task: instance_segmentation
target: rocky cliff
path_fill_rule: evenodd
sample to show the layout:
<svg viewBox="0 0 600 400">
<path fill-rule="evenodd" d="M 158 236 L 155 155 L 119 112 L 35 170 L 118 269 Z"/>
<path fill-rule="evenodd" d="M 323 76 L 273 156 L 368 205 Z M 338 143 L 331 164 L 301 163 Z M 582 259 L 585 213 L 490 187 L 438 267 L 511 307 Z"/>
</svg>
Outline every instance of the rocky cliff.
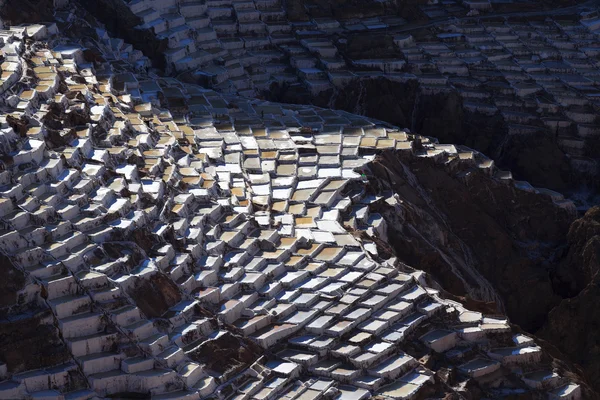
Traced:
<svg viewBox="0 0 600 400">
<path fill-rule="evenodd" d="M 448 163 L 437 165 L 430 159 L 386 153 L 378 157 L 372 166 L 373 173 L 386 184 L 390 184 L 402 201 L 400 208 L 383 207 L 379 212 L 388 220 L 390 244 L 401 259 L 411 265 L 416 265 L 435 276 L 446 290 L 478 300 L 495 303 L 498 312 L 505 311 L 513 321 L 532 332 L 542 325 L 547 314 L 560 300 L 550 277 L 552 266 L 551 260 L 566 234 L 574 215 L 573 210 L 558 207 L 547 197 L 517 189 L 512 185 L 491 178 L 472 164 L 456 159 Z"/>
<path fill-rule="evenodd" d="M 523 135 L 509 135 L 506 122 L 500 114 L 489 116 L 467 110 L 463 107 L 463 102 L 457 91 L 446 91 L 439 93 L 424 90 L 414 78 L 401 82 L 393 81 L 384 77 L 356 79 L 341 88 L 334 88 L 308 100 L 317 105 L 345 110 L 374 118 L 408 128 L 422 135 L 435 137 L 442 143 L 462 144 L 477 150 L 493 158 L 500 167 L 510 170 L 516 178 L 526 180 L 535 186 L 545 187 L 562 192 L 576 191 L 579 184 L 571 165 L 559 146 L 555 135 L 550 135 L 541 127 L 538 133 Z M 307 101 L 306 97 L 301 97 L 294 88 L 273 91 L 274 100 L 293 102 Z M 377 53 L 386 52 L 385 47 L 377 49 Z"/>
<path fill-rule="evenodd" d="M 600 314 L 595 306 L 600 300 L 600 279 L 598 272 L 600 265 L 600 207 L 594 207 L 583 216 L 572 224 L 568 234 L 568 246 L 561 260 L 557 277 L 560 283 L 560 287 L 565 296 L 574 296 L 565 299 L 550 312 L 542 328 L 538 333 L 541 337 L 555 344 L 571 360 L 578 363 L 585 369 L 590 381 L 594 383 L 596 388 L 600 387 L 600 348 L 598 344 L 597 334 L 600 326 Z"/>
<path fill-rule="evenodd" d="M 393 206 L 383 203 L 371 207 L 387 220 L 389 250 L 403 261 L 430 273 L 444 289 L 461 298 L 473 307 L 505 313 L 518 325 L 548 341 L 548 345 L 557 347 L 559 356 L 581 365 L 590 382 L 598 389 L 600 374 L 599 350 L 596 339 L 600 318 L 594 306 L 600 297 L 600 281 L 597 274 L 600 266 L 600 208 L 593 208 L 582 218 L 576 220 L 573 210 L 556 206 L 549 197 L 517 189 L 514 185 L 490 178 L 482 169 L 474 168 L 472 163 L 457 160 L 438 162 L 404 153 L 389 153 L 379 155 L 370 166 L 374 176 L 371 185 L 378 188 L 389 187 L 398 195 L 399 205 Z"/>
<path fill-rule="evenodd" d="M 600 323 L 600 316 L 595 306 L 600 300 L 600 279 L 596 276 L 586 287 L 583 291 L 573 298 L 563 300 L 560 304 L 549 313 L 546 323 L 538 333 L 539 336 L 554 344 L 572 361 L 577 363 L 583 367 L 590 381 L 598 390 L 600 381 L 600 348 L 598 344 L 597 334 Z"/>
<path fill-rule="evenodd" d="M 600 269 L 600 207 L 593 207 L 582 217 L 573 222 L 569 230 L 567 237 L 567 247 L 563 250 L 554 279 L 565 297 L 573 297 L 580 293 L 595 277 Z"/>
</svg>

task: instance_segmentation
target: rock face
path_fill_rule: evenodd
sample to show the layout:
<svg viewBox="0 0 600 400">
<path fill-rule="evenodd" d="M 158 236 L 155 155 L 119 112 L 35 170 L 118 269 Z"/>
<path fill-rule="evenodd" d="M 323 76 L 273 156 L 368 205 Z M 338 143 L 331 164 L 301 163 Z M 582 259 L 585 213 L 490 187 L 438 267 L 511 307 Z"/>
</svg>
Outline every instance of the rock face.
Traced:
<svg viewBox="0 0 600 400">
<path fill-rule="evenodd" d="M 388 222 L 390 243 L 399 257 L 410 265 L 416 265 L 435 276 L 445 289 L 457 295 L 466 294 L 473 299 L 496 302 L 499 311 L 505 310 L 512 321 L 533 332 L 542 325 L 547 314 L 560 300 L 549 274 L 551 267 L 550 259 L 565 236 L 574 215 L 574 210 L 557 207 L 548 197 L 516 189 L 512 185 L 493 180 L 471 163 L 459 160 L 437 165 L 432 160 L 414 157 L 402 158 L 387 152 L 374 162 L 372 168 L 376 176 L 384 182 L 391 182 L 394 190 L 403 201 L 400 209 L 385 207 L 380 211 Z"/>
<path fill-rule="evenodd" d="M 9 258 L 4 255 L 0 255 L 0 276 L 4 277 L 0 281 L 0 316 L 4 316 L 10 313 L 10 307 L 18 303 L 18 292 L 24 287 L 26 280 L 26 276 L 20 271 L 10 262 Z"/>
<path fill-rule="evenodd" d="M 597 330 L 600 323 L 600 316 L 593 304 L 600 302 L 600 207 L 591 208 L 583 217 L 573 221 L 574 212 L 557 207 L 546 197 L 515 190 L 512 186 L 490 180 L 484 173 L 459 162 L 439 164 L 428 159 L 384 153 L 370 166 L 380 185 L 390 185 L 402 200 L 400 206 L 394 207 L 384 204 L 372 207 L 388 221 L 389 243 L 395 255 L 408 264 L 417 265 L 437 279 L 443 288 L 456 295 L 487 302 L 479 306 L 505 311 L 511 320 L 557 347 L 564 356 L 582 367 L 590 382 L 600 382 L 600 352 L 596 343 Z"/>
<path fill-rule="evenodd" d="M 549 313 L 547 320 L 537 334 L 557 346 L 570 360 L 577 363 L 583 367 L 589 379 L 597 389 L 600 388 L 600 348 L 597 342 L 597 334 L 600 323 L 600 314 L 595 306 L 600 300 L 600 277 L 598 273 L 600 266 L 600 208 L 594 207 L 583 216 L 572 224 L 568 234 L 568 248 L 560 263 L 560 269 L 556 277 L 565 295 L 574 296 L 565 299 Z"/>
<path fill-rule="evenodd" d="M 582 291 L 595 277 L 600 269 L 600 207 L 593 207 L 582 217 L 573 222 L 569 230 L 567 237 L 567 248 L 563 253 L 555 278 L 565 297 L 571 297 L 576 295 Z"/>
<path fill-rule="evenodd" d="M 54 366 L 65 363 L 71 360 L 71 356 L 65 345 L 59 337 L 59 332 L 54 325 L 52 314 L 49 309 L 44 310 L 37 310 L 26 316 L 20 315 L 18 319 L 0 321 L 0 353 L 4 362 L 11 373 L 15 373 Z"/>
<path fill-rule="evenodd" d="M 542 129 L 538 132 L 524 135 L 509 135 L 506 122 L 500 114 L 490 116 L 466 110 L 463 105 L 463 101 L 456 91 L 445 91 L 441 93 L 433 93 L 423 89 L 415 79 L 410 79 L 404 82 L 396 82 L 384 77 L 356 79 L 341 88 L 335 88 L 323 93 L 310 101 L 320 106 L 328 106 L 368 116 L 400 126 L 405 126 L 420 134 L 437 138 L 442 143 L 450 143 L 461 144 L 477 150 L 493 158 L 500 167 L 511 170 L 516 178 L 526 180 L 535 186 L 545 187 L 562 192 L 576 189 L 576 177 L 564 153 L 558 145 L 556 136 L 550 135 Z M 292 93 L 282 93 L 280 100 L 291 101 L 303 99 L 294 98 Z"/>
<path fill-rule="evenodd" d="M 59 335 L 59 331 L 54 324 L 53 315 L 40 296 L 40 287 L 14 266 L 10 259 L 4 255 L 0 255 L 0 314 L 0 351 L 1 359 L 10 373 L 15 373 L 58 365 L 70 361 L 70 355 Z"/>
<path fill-rule="evenodd" d="M 161 274 L 155 274 L 148 278 L 139 278 L 130 290 L 129 293 L 141 310 L 150 317 L 155 318 L 162 316 L 169 308 L 178 303 L 181 299 L 181 295 L 176 284 L 165 276 Z"/>
<path fill-rule="evenodd" d="M 241 370 L 249 366 L 259 358 L 262 352 L 260 348 L 255 344 L 243 338 L 237 337 L 230 333 L 226 333 L 213 340 L 207 341 L 197 348 L 192 351 L 189 355 L 193 360 L 202 363 L 206 363 L 207 367 L 222 374 L 231 373 Z"/>
<path fill-rule="evenodd" d="M 595 306 L 600 300 L 600 280 L 597 275 L 586 287 L 583 291 L 573 298 L 563 300 L 560 304 L 549 313 L 546 323 L 538 333 L 539 336 L 554 344 L 572 361 L 582 366 L 589 380 L 594 386 L 596 390 L 600 390 L 600 349 L 597 338 L 598 327 L 600 323 L 600 314 Z"/>
</svg>

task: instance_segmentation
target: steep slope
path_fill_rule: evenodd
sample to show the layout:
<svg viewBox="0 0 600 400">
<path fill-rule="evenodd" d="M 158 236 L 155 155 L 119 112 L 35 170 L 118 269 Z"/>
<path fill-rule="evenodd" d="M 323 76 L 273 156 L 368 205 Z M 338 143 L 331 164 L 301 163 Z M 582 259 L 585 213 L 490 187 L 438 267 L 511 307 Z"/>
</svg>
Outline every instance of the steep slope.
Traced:
<svg viewBox="0 0 600 400">
<path fill-rule="evenodd" d="M 473 160 L 456 158 L 438 166 L 431 158 L 403 157 L 387 152 L 374 162 L 372 169 L 383 183 L 391 182 L 394 190 L 403 201 L 399 209 L 382 209 L 390 228 L 390 243 L 399 257 L 412 265 L 418 265 L 438 279 L 444 288 L 457 295 L 465 295 L 478 300 L 495 302 L 498 311 L 505 311 L 511 320 L 528 330 L 534 331 L 542 325 L 548 312 L 560 301 L 549 275 L 552 268 L 551 258 L 563 239 L 575 215 L 574 209 L 557 207 L 550 197 L 517 189 L 513 183 L 490 178 Z"/>
<path fill-rule="evenodd" d="M 598 331 L 600 324 L 600 314 L 595 306 L 600 300 L 600 278 L 596 275 L 592 281 L 577 296 L 564 300 L 548 314 L 547 321 L 537 335 L 556 345 L 566 357 L 582 366 L 589 380 L 594 386 L 597 391 L 600 387 L 600 347 L 598 343 Z"/>
<path fill-rule="evenodd" d="M 499 114 L 490 116 L 464 108 L 463 101 L 457 91 L 451 90 L 435 93 L 421 86 L 415 78 L 399 82 L 384 77 L 370 78 L 354 79 L 341 88 L 334 88 L 310 100 L 317 105 L 331 107 L 357 113 L 408 128 L 422 135 L 434 137 L 442 143 L 451 143 L 460 144 L 473 148 L 494 159 L 500 167 L 511 170 L 519 179 L 527 180 L 536 186 L 545 187 L 562 192 L 576 189 L 578 178 L 564 153 L 559 146 L 556 136 L 549 134 L 542 129 L 536 133 L 529 132 L 525 135 L 512 135 L 508 133 L 507 121 Z M 277 100 L 294 102 L 301 99 L 295 97 L 293 90 L 275 93 Z M 378 39 L 373 47 L 377 48 L 383 39 Z M 378 53 L 385 51 L 379 48 Z"/>
<path fill-rule="evenodd" d="M 594 207 L 571 225 L 568 236 L 568 248 L 561 260 L 559 270 L 556 277 L 565 296 L 574 296 L 565 299 L 549 313 L 547 320 L 538 333 L 542 337 L 556 345 L 571 361 L 576 362 L 584 368 L 590 380 L 596 387 L 600 387 L 600 348 L 598 344 L 597 334 L 600 326 L 600 314 L 595 306 L 600 300 L 600 277 L 598 273 L 600 266 L 600 208 Z"/>
<path fill-rule="evenodd" d="M 593 281 L 600 269 L 600 207 L 593 207 L 584 214 L 584 216 L 574 221 L 570 227 L 567 237 L 566 247 L 562 252 L 554 278 L 557 282 L 557 286 L 562 290 L 564 297 L 571 297 L 576 295 L 582 291 L 589 283 Z"/>
<path fill-rule="evenodd" d="M 443 158 L 437 162 L 429 158 L 414 157 L 406 153 L 383 153 L 369 166 L 375 178 L 372 185 L 390 188 L 398 195 L 398 204 L 393 207 L 383 202 L 371 208 L 381 214 L 387 222 L 388 250 L 408 264 L 417 266 L 435 277 L 445 290 L 474 302 L 470 306 L 505 313 L 517 324 L 546 340 L 562 353 L 561 357 L 580 365 L 591 383 L 599 390 L 600 366 L 596 339 L 600 318 L 595 306 L 600 295 L 599 267 L 600 253 L 600 207 L 591 208 L 582 218 L 574 220 L 574 209 L 557 207 L 548 196 L 516 189 L 513 184 L 491 179 L 482 170 L 466 160 Z"/>
<path fill-rule="evenodd" d="M 93 49 L 69 44 L 50 26 L 16 27 L 4 32 L 11 82 L 5 105 L 12 115 L 0 122 L 3 163 L 0 212 L 6 293 L 1 302 L 5 316 L 0 343 L 0 397 L 92 398 L 97 396 L 199 399 L 212 396 L 250 398 L 424 398 L 592 398 L 596 396 L 576 367 L 555 358 L 563 356 L 508 322 L 505 313 L 532 332 L 546 322 L 548 311 L 561 302 L 560 279 L 582 285 L 591 275 L 589 267 L 573 275 L 552 265 L 574 215 L 573 204 L 560 195 L 514 180 L 485 156 L 466 148 L 440 144 L 378 121 L 330 109 L 268 102 L 228 95 L 142 71 L 129 63 L 131 47 L 94 26 L 81 41 Z M 584 224 L 573 233 L 573 248 L 589 241 L 575 239 L 582 232 L 594 232 Z M 594 259 L 576 248 L 571 258 Z M 588 367 L 592 360 L 576 358 Z"/>
<path fill-rule="evenodd" d="M 223 94 L 194 85 L 137 71 L 121 57 L 86 60 L 84 49 L 77 44 L 67 45 L 52 24 L 10 29 L 4 50 L 14 52 L 11 78 L 24 87 L 32 76 L 33 95 L 14 85 L 23 101 L 6 103 L 11 112 L 0 132 L 4 167 L 0 192 L 1 251 L 16 267 L 5 303 L 17 302 L 5 324 L 5 340 L 24 339 L 12 349 L 2 340 L 0 397 L 89 399 L 99 396 L 199 399 L 217 395 L 225 397 L 292 398 L 301 395 L 314 398 L 497 398 L 526 394 L 533 399 L 567 395 L 575 399 L 593 393 L 574 367 L 559 364 L 553 355 L 488 305 L 448 294 L 441 285 L 480 300 L 492 300 L 502 309 L 503 296 L 478 270 L 461 242 L 473 237 L 454 238 L 434 201 L 459 195 L 460 190 L 482 189 L 477 198 L 456 198 L 474 208 L 495 197 L 519 201 L 510 211 L 517 215 L 486 213 L 507 220 L 504 229 L 522 240 L 555 240 L 573 205 L 556 194 L 549 197 L 495 169 L 489 159 L 472 151 L 440 144 L 377 121 L 338 110 L 274 103 Z M 395 244 L 385 225 L 401 226 L 403 196 L 425 210 L 412 215 L 415 232 L 425 238 L 410 266 L 393 257 Z M 434 269 L 421 260 L 427 241 L 457 279 L 438 283 L 422 270 Z M 556 226 L 538 227 L 537 213 L 530 223 L 518 212 L 522 209 L 556 216 Z M 44 310 L 43 328 L 20 324 L 36 306 Z M 100 32 L 97 51 L 127 47 Z M 440 184 L 430 199 L 415 179 Z M 408 189 L 384 185 L 404 175 Z M 443 178 L 452 171 L 462 177 L 461 186 Z M 471 223 L 492 224 L 478 212 Z M 393 160 L 404 158 L 412 162 L 407 169 Z M 463 165 L 487 171 L 470 175 Z M 30 345 L 35 354 L 17 358 Z"/>
</svg>

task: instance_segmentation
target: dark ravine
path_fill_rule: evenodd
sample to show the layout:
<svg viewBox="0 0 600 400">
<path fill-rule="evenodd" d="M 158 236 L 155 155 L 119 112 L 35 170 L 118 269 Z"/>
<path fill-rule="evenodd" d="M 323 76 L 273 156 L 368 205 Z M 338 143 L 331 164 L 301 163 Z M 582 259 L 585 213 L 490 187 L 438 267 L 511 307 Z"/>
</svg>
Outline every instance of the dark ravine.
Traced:
<svg viewBox="0 0 600 400">
<path fill-rule="evenodd" d="M 538 333 L 539 336 L 554 344 L 572 361 L 582 366 L 589 380 L 598 391 L 600 386 L 600 346 L 598 342 L 598 330 L 600 326 L 600 314 L 596 306 L 600 300 L 600 277 L 595 276 L 593 281 L 589 283 L 583 291 L 573 298 L 564 300 L 549 313 L 546 323 Z"/>
<path fill-rule="evenodd" d="M 563 252 L 554 277 L 560 284 L 564 297 L 574 297 L 584 289 L 589 283 L 593 281 L 600 270 L 600 207 L 596 206 L 587 211 L 585 215 L 572 223 L 567 236 L 567 246 Z"/>
<path fill-rule="evenodd" d="M 536 134 L 520 135 L 509 135 L 506 122 L 500 113 L 490 116 L 465 110 L 460 95 L 454 90 L 434 94 L 423 90 L 415 79 L 409 79 L 404 82 L 393 81 L 384 77 L 355 79 L 343 87 L 328 90 L 315 97 L 306 96 L 292 87 L 285 88 L 275 87 L 271 94 L 271 100 L 287 102 L 308 102 L 323 107 L 340 109 L 385 121 L 400 127 L 406 127 L 421 135 L 435 137 L 441 143 L 461 144 L 477 150 L 492 158 L 500 167 L 511 171 L 516 179 L 529 181 L 533 186 L 544 187 L 564 193 L 576 192 L 580 186 L 596 185 L 597 182 L 574 170 L 565 154 L 559 147 L 556 135 L 549 134 L 543 126 Z"/>
<path fill-rule="evenodd" d="M 432 274 L 446 290 L 461 296 L 466 295 L 482 301 L 494 301 L 496 295 L 502 302 L 496 306 L 498 311 L 505 311 L 512 321 L 530 331 L 535 331 L 543 324 L 545 316 L 562 299 L 556 293 L 549 272 L 556 249 L 560 247 L 574 216 L 573 212 L 556 206 L 550 198 L 519 190 L 508 184 L 497 181 L 463 161 L 455 160 L 443 165 L 437 165 L 429 159 L 415 157 L 409 154 L 388 152 L 379 156 L 370 168 L 376 176 L 391 182 L 402 203 L 400 210 L 385 206 L 379 211 L 388 221 L 390 243 L 399 257 L 405 262 Z"/>
<path fill-rule="evenodd" d="M 600 327 L 600 314 L 596 306 L 600 300 L 600 276 L 598 272 L 600 268 L 600 207 L 593 207 L 581 218 L 575 221 L 571 226 L 568 236 L 568 246 L 560 262 L 556 277 L 562 280 L 565 290 L 564 294 L 574 296 L 565 299 L 550 312 L 544 326 L 539 330 L 538 335 L 556 345 L 571 361 L 576 362 L 584 368 L 590 381 L 594 383 L 597 390 L 600 386 L 600 345 L 598 339 L 598 331 Z"/>
<path fill-rule="evenodd" d="M 576 220 L 573 212 L 557 206 L 547 197 L 516 189 L 513 185 L 500 182 L 463 161 L 454 160 L 448 163 L 435 163 L 431 159 L 416 157 L 409 152 L 396 153 L 387 152 L 378 156 L 370 166 L 374 178 L 371 184 L 379 189 L 391 187 L 401 203 L 394 207 L 384 202 L 371 206 L 372 212 L 379 212 L 387 221 L 389 242 L 395 255 L 402 261 L 428 272 L 446 291 L 477 308 L 504 313 L 516 324 L 528 332 L 544 339 L 553 350 L 557 359 L 566 359 L 581 366 L 590 384 L 600 391 L 600 350 L 596 338 L 600 323 L 600 315 L 592 305 L 600 300 L 600 281 L 597 273 L 600 269 L 600 208 L 593 208 L 582 218 Z"/>
</svg>

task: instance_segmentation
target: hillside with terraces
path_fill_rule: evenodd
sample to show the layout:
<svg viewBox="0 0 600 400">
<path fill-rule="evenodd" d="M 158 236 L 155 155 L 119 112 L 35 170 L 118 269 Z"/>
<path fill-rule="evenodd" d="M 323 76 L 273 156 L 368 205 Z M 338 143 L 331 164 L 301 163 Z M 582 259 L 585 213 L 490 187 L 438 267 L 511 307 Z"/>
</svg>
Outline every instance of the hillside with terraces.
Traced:
<svg viewBox="0 0 600 400">
<path fill-rule="evenodd" d="M 597 220 L 595 207 L 582 217 L 572 199 L 514 176 L 481 152 L 461 144 L 445 144 L 414 129 L 345 110 L 308 104 L 327 92 L 350 90 L 356 81 L 380 78 L 400 83 L 417 80 L 421 91 L 436 94 L 458 89 L 464 98 L 494 89 L 459 83 L 476 81 L 449 70 L 433 73 L 426 68 L 443 65 L 444 52 L 460 53 L 461 41 L 423 45 L 411 35 L 395 34 L 386 59 L 350 59 L 347 54 L 358 54 L 349 35 L 398 29 L 410 23 L 394 5 L 359 19 L 313 18 L 309 6 L 302 21 L 288 15 L 285 3 L 274 0 L 239 1 L 105 0 L 54 1 L 51 17 L 23 6 L 22 17 L 33 21 L 4 21 L 0 34 L 0 275 L 0 399 L 56 399 L 137 398 L 160 399 L 598 399 L 598 360 L 593 342 L 597 315 L 584 307 L 595 296 Z M 469 43 L 506 40 L 517 29 L 554 33 L 555 21 L 515 28 L 482 23 L 462 37 Z M 283 83 L 302 90 L 306 103 L 268 101 L 266 94 Z M 424 13 L 440 9 L 461 18 L 484 2 L 456 3 L 414 7 Z M 558 87 L 539 84 L 535 91 L 523 89 L 511 101 Z M 483 93 L 470 103 L 476 108 L 502 98 Z M 507 103 L 495 103 L 496 111 L 513 117 Z M 573 124 L 593 131 L 593 121 L 571 120 Z M 561 105 L 552 115 L 577 116 Z M 576 27 L 580 40 L 591 40 L 591 33 Z M 578 344 L 577 329 L 591 332 Z M 118 28 L 114 21 L 136 22 Z M 515 120 L 510 129 L 528 126 Z"/>
</svg>

